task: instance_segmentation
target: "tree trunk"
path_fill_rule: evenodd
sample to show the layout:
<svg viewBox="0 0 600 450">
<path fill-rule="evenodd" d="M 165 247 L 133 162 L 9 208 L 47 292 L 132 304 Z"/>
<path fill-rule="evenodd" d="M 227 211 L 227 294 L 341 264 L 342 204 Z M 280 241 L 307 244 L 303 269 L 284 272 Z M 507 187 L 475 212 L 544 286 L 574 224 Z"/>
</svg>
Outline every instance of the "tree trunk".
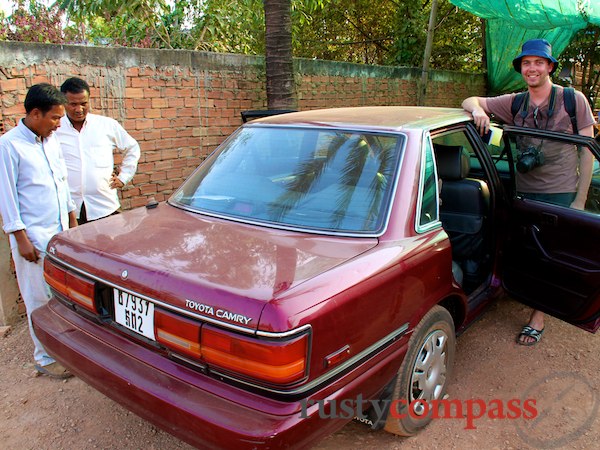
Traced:
<svg viewBox="0 0 600 450">
<path fill-rule="evenodd" d="M 427 94 L 427 87 L 429 75 L 429 63 L 431 56 L 435 28 L 437 17 L 437 0 L 432 0 L 430 16 L 429 20 L 425 50 L 423 60 L 421 80 L 419 84 L 417 100 L 417 105 L 421 106 L 425 105 Z"/>
<path fill-rule="evenodd" d="M 296 109 L 296 102 L 292 52 L 291 9 L 291 0 L 264 0 L 266 41 L 266 88 L 268 109 Z"/>
</svg>

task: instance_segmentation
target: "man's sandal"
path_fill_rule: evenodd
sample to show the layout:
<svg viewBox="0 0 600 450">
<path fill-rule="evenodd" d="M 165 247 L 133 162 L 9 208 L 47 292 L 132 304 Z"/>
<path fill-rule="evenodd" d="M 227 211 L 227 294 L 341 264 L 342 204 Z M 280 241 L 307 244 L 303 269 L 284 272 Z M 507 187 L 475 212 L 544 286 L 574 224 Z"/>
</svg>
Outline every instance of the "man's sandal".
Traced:
<svg viewBox="0 0 600 450">
<path fill-rule="evenodd" d="M 528 346 L 532 346 L 538 343 L 540 340 L 545 329 L 537 330 L 528 325 L 523 327 L 522 331 L 519 334 L 516 339 L 516 342 L 521 345 Z M 520 339 L 522 337 L 529 337 L 535 340 L 528 342 Z"/>
</svg>

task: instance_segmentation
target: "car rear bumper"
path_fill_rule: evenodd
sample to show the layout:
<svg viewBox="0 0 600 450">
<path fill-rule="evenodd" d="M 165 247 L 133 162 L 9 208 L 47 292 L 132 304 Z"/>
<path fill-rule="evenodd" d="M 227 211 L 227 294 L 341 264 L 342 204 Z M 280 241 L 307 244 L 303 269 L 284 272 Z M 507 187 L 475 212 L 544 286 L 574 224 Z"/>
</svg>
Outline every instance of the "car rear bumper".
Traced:
<svg viewBox="0 0 600 450">
<path fill-rule="evenodd" d="M 195 370 L 186 367 L 132 341 L 121 335 L 85 319 L 56 300 L 51 300 L 48 305 L 34 311 L 32 318 L 36 334 L 48 352 L 80 378 L 107 396 L 143 418 L 192 445 L 203 448 L 307 448 L 342 427 L 349 419 L 320 419 L 318 408 L 307 408 L 305 418 L 301 417 L 301 401 L 285 402 L 264 397 L 221 382 Z M 348 385 L 344 385 L 326 398 L 333 399 L 355 398 L 365 378 L 374 374 L 363 373 Z M 385 358 L 388 364 L 398 355 L 389 355 Z"/>
</svg>

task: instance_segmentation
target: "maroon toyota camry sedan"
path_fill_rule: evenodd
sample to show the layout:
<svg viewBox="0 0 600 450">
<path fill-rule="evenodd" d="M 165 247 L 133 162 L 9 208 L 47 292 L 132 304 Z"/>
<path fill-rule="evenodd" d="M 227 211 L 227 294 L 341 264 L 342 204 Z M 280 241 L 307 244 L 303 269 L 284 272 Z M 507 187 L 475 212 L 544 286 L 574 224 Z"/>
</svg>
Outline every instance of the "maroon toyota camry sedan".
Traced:
<svg viewBox="0 0 600 450">
<path fill-rule="evenodd" d="M 353 419 L 402 435 L 414 434 L 432 419 L 430 403 L 444 398 L 455 352 L 456 334 L 481 313 L 489 301 L 504 292 L 528 305 L 593 332 L 600 326 L 600 178 L 593 178 L 585 211 L 522 198 L 515 190 L 515 163 L 519 154 L 534 144 L 590 149 L 597 160 L 600 149 L 593 139 L 516 127 L 495 128 L 485 142 L 475 130 L 470 115 L 458 109 L 402 107 L 363 107 L 300 112 L 263 118 L 247 123 L 229 137 L 165 203 L 153 204 L 60 233 L 49 244 L 43 270 L 53 296 L 48 305 L 33 312 L 35 332 L 51 354 L 80 378 L 138 415 L 199 448 L 307 448 Z"/>
</svg>

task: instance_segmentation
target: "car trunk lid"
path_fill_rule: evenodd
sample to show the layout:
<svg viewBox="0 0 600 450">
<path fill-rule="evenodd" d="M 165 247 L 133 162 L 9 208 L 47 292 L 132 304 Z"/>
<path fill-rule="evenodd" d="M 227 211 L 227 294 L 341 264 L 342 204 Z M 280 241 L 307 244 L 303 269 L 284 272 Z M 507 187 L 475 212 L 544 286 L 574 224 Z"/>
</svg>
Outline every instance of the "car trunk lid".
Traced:
<svg viewBox="0 0 600 450">
<path fill-rule="evenodd" d="M 355 238 L 324 236 L 244 224 L 185 211 L 166 204 L 161 204 L 155 209 L 140 208 L 60 233 L 50 242 L 49 251 L 51 256 L 109 285 L 150 299 L 171 309 L 242 327 L 256 329 L 262 309 L 266 303 L 281 296 L 288 290 L 372 248 L 377 242 L 377 238 Z"/>
</svg>

